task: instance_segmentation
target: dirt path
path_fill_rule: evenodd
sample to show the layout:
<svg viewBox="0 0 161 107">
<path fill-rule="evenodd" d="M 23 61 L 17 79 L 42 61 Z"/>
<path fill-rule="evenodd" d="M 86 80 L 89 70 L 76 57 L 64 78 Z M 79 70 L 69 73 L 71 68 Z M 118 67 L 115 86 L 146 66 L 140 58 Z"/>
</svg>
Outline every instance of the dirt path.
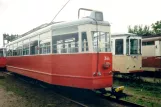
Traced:
<svg viewBox="0 0 161 107">
<path fill-rule="evenodd" d="M 3 87 L 0 87 L 0 107 L 21 107 L 25 106 L 26 102 L 25 100 L 20 97 L 16 96 L 13 92 L 9 92 L 5 91 Z"/>
</svg>

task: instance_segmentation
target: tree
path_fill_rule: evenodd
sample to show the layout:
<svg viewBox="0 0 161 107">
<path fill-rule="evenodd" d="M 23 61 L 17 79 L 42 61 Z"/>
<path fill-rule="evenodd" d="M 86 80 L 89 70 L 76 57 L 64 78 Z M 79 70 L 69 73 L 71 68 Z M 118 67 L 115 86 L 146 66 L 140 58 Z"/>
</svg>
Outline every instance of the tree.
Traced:
<svg viewBox="0 0 161 107">
<path fill-rule="evenodd" d="M 149 26 L 145 25 L 145 26 L 140 25 L 136 25 L 132 28 L 131 26 L 128 27 L 128 31 L 129 33 L 133 33 L 138 35 L 141 36 L 145 36 L 152 35 L 153 34 L 152 30 L 151 32 Z"/>
<path fill-rule="evenodd" d="M 16 34 L 12 34 L 10 35 L 5 33 L 4 35 L 3 33 L 3 45 L 5 45 L 5 39 L 7 42 L 8 43 L 18 38 L 18 35 Z"/>
<path fill-rule="evenodd" d="M 153 30 L 153 32 L 157 35 L 161 34 L 161 19 L 160 21 L 156 21 L 158 22 L 152 24 L 151 26 Z"/>
</svg>

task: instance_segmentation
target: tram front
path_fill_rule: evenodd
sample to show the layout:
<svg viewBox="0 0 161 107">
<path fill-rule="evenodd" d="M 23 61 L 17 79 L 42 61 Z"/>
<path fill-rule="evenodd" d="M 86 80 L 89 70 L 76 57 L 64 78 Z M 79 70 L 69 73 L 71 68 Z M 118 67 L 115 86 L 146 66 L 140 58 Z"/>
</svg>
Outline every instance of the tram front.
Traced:
<svg viewBox="0 0 161 107">
<path fill-rule="evenodd" d="M 113 60 L 113 70 L 114 72 L 125 73 L 132 73 L 141 72 L 142 63 L 141 46 L 142 46 L 141 37 L 138 36 L 134 34 L 128 33 L 126 34 L 112 34 L 112 44 Z"/>
</svg>

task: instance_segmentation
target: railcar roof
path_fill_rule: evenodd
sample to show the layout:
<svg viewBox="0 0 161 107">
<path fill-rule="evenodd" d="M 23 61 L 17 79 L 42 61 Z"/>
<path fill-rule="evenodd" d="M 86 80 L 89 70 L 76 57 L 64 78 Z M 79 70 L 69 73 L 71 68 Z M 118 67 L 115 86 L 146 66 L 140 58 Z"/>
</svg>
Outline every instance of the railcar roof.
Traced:
<svg viewBox="0 0 161 107">
<path fill-rule="evenodd" d="M 125 36 L 136 36 L 140 37 L 138 35 L 131 33 L 114 33 L 110 35 L 113 37 L 119 37 L 122 36 L 120 37 Z"/>
<path fill-rule="evenodd" d="M 150 38 L 161 37 L 161 35 L 153 35 L 149 36 L 144 36 L 141 38 Z"/>
<path fill-rule="evenodd" d="M 151 36 L 143 37 L 143 40 L 141 41 L 145 42 L 152 41 L 161 40 L 161 35 L 154 35 L 156 36 Z"/>
<path fill-rule="evenodd" d="M 39 26 L 23 34 L 22 35 L 22 36 L 26 36 L 26 35 L 36 31 L 45 27 L 49 26 L 53 27 L 51 28 L 54 29 L 70 26 L 77 26 L 75 25 L 79 26 L 77 25 L 90 24 L 96 24 L 96 23 L 93 19 L 87 18 L 83 18 L 78 20 L 73 21 L 69 21 L 65 22 L 66 21 L 56 22 L 46 23 Z M 110 26 L 109 22 L 105 21 L 98 21 L 98 25 L 106 25 Z"/>
<path fill-rule="evenodd" d="M 57 29 L 66 27 L 77 26 L 81 25 L 90 24 L 96 25 L 96 24 L 95 20 L 94 20 L 90 18 L 81 18 L 83 19 L 79 19 L 74 21 L 60 22 L 58 22 L 46 23 L 39 26 L 21 35 L 21 37 L 15 40 L 8 44 L 7 45 L 11 44 L 16 41 L 20 39 L 22 40 L 26 38 L 31 35 L 34 35 L 36 32 L 37 34 L 41 32 L 38 31 L 45 29 Z M 98 26 L 99 25 L 110 26 L 110 23 L 107 21 L 97 21 Z"/>
</svg>

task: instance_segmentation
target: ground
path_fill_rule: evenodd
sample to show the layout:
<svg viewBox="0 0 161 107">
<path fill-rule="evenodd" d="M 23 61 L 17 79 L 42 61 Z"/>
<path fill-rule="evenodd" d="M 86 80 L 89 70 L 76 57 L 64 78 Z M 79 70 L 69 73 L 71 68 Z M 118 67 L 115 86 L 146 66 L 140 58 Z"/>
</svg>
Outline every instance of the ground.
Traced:
<svg viewBox="0 0 161 107">
<path fill-rule="evenodd" d="M 6 92 L 6 90 L 4 90 L 1 86 L 0 89 L 0 107 L 23 107 L 25 103 L 26 105 L 27 103 L 25 99 L 21 99 L 23 98 L 21 97 L 16 96 L 13 92 L 10 91 Z"/>
<path fill-rule="evenodd" d="M 72 103 L 72 102 L 65 99 L 56 94 L 55 95 L 52 91 L 48 90 L 35 86 L 32 84 L 26 84 L 25 82 L 15 78 L 14 76 L 9 76 L 11 77 L 1 78 L 0 79 L 0 107 L 79 107 L 79 105 Z M 2 77 L 1 75 L 0 77 Z"/>
<path fill-rule="evenodd" d="M 79 107 L 78 105 L 71 102 L 61 97 L 57 94 L 53 93 L 53 90 L 49 90 L 41 87 L 36 86 L 33 84 L 27 83 L 24 81 L 16 78 L 19 78 L 15 76 L 8 76 L 4 78 L 2 77 L 4 76 L 0 76 L 0 107 Z M 149 107 L 161 107 L 161 83 L 149 82 L 142 81 L 138 80 L 128 80 L 118 79 L 114 79 L 114 86 L 118 86 L 122 85 L 126 87 L 125 88 L 124 92 L 129 95 L 131 95 L 124 98 L 121 99 L 124 100 L 125 100 Z M 94 102 L 97 102 L 97 104 L 92 105 L 92 107 L 97 106 L 95 107 L 100 106 L 100 102 L 102 105 L 102 107 L 103 107 L 103 103 L 105 103 L 104 106 L 105 106 L 107 102 L 109 104 L 110 102 L 102 100 L 96 99 L 95 98 Z M 111 102 L 111 106 L 117 106 L 112 103 Z M 146 79 L 146 81 L 151 81 L 151 79 Z M 93 99 L 89 103 L 93 104 Z"/>
<path fill-rule="evenodd" d="M 142 105 L 146 106 L 147 107 L 161 107 L 161 83 L 155 82 L 157 83 L 151 82 L 147 82 L 147 78 L 146 81 L 138 80 L 130 80 L 118 79 L 118 78 L 114 80 L 114 85 L 117 86 L 121 85 L 125 86 L 125 88 L 124 92 L 129 95 L 131 95 L 125 98 L 121 98 L 124 100 L 136 103 Z"/>
</svg>

